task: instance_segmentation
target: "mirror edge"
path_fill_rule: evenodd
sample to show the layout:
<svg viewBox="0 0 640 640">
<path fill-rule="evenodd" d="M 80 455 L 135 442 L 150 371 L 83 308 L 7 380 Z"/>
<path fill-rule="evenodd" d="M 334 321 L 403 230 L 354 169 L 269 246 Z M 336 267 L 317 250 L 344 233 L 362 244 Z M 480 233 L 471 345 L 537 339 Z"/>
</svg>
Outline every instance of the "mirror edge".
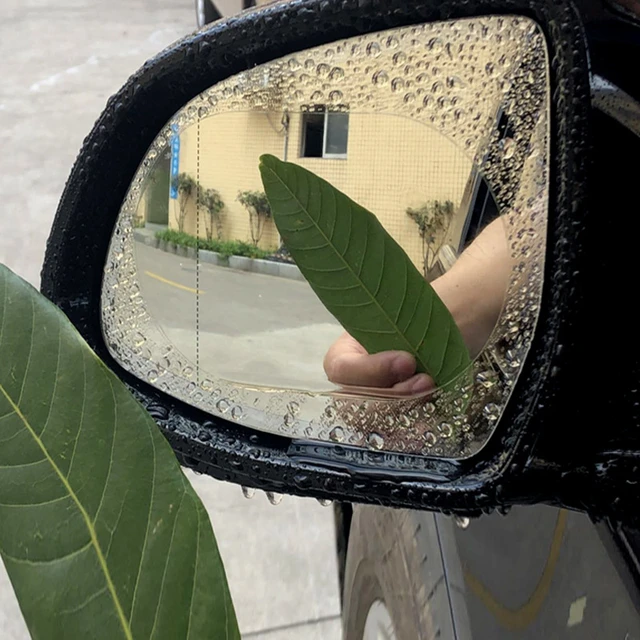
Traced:
<svg viewBox="0 0 640 640">
<path fill-rule="evenodd" d="M 558 403 L 558 386 L 549 384 L 544 375 L 558 359 L 554 347 L 571 317 L 560 313 L 570 301 L 559 297 L 567 290 L 576 257 L 565 241 L 583 215 L 586 156 L 585 139 L 588 99 L 581 108 L 575 98 L 589 95 L 586 51 L 580 18 L 570 2 L 507 0 L 463 4 L 453 1 L 421 0 L 409 7 L 391 2 L 373 2 L 365 21 L 357 4 L 338 1 L 291 0 L 219 22 L 176 43 L 143 66 L 109 102 L 83 146 L 64 191 L 48 243 L 42 275 L 42 293 L 61 307 L 106 364 L 136 392 L 137 397 L 156 419 L 184 465 L 217 478 L 279 492 L 402 507 L 440 509 L 473 515 L 481 510 L 526 500 L 528 490 L 517 478 L 524 477 L 537 430 Z M 391 486 L 389 479 L 357 468 L 352 474 L 303 455 L 285 438 L 263 434 L 209 416 L 155 390 L 119 367 L 108 354 L 100 326 L 100 288 L 109 242 L 121 204 L 139 161 L 159 130 L 180 107 L 211 84 L 252 66 L 305 48 L 364 33 L 430 21 L 482 16 L 495 13 L 522 14 L 539 23 L 555 56 L 552 71 L 552 175 L 547 274 L 536 338 L 499 430 L 480 454 L 463 463 L 424 459 L 424 469 Z M 533 491 L 539 500 L 556 502 L 554 487 L 560 475 L 549 470 L 545 482 Z M 197 438 L 203 424 L 213 433 L 208 441 Z M 573 167 L 571 183 L 564 176 L 567 167 Z M 100 171 L 101 166 L 117 167 L 115 171 Z M 118 154 L 126 140 L 127 155 Z M 570 349 L 561 354 L 566 362 Z M 184 64 L 192 65 L 185 75 Z"/>
</svg>

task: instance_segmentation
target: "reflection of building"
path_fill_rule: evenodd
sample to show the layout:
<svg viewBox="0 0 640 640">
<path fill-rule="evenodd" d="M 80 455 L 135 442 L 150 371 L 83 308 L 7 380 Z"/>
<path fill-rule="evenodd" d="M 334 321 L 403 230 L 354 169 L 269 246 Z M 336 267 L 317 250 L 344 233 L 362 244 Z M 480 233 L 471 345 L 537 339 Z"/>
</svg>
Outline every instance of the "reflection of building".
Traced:
<svg viewBox="0 0 640 640">
<path fill-rule="evenodd" d="M 236 199 L 239 191 L 250 190 L 263 191 L 258 169 L 258 157 L 265 152 L 295 162 L 321 176 L 375 214 L 390 233 L 404 248 L 420 269 L 423 261 L 422 245 L 417 226 L 406 214 L 407 207 L 418 207 L 428 201 L 449 199 L 458 208 L 471 172 L 471 162 L 463 152 L 436 130 L 415 120 L 393 114 L 353 112 L 333 112 L 320 105 L 307 112 L 290 113 L 256 110 L 228 112 L 206 118 L 181 133 L 180 171 L 190 174 L 206 188 L 216 188 L 225 202 L 223 231 L 224 239 L 249 240 L 249 215 Z M 457 249 L 464 222 L 456 215 L 447 233 L 447 243 Z M 260 244 L 265 248 L 278 246 L 278 235 L 273 223 L 269 222 Z M 196 235 L 195 208 L 193 204 L 185 222 L 185 232 Z M 175 200 L 171 200 L 169 207 L 169 226 L 176 228 Z M 204 235 L 204 225 L 201 221 L 199 235 Z"/>
</svg>

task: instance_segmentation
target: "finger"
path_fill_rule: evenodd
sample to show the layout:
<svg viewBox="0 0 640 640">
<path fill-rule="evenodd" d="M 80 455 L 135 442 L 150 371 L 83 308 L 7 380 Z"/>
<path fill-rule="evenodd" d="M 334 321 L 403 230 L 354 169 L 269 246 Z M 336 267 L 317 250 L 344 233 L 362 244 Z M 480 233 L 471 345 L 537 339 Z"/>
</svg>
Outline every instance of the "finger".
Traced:
<svg viewBox="0 0 640 640">
<path fill-rule="evenodd" d="M 423 396 L 432 393 L 436 388 L 433 379 L 426 374 L 417 374 L 407 380 L 386 388 L 370 386 L 342 385 L 335 393 L 339 394 L 363 396 L 371 396 L 377 398 L 390 398 Z"/>
<path fill-rule="evenodd" d="M 414 395 L 423 394 L 435 390 L 435 384 L 432 378 L 426 374 L 419 373 L 404 381 L 397 383 L 393 386 L 393 390 L 401 394 Z"/>
<path fill-rule="evenodd" d="M 341 351 L 337 350 L 333 353 L 328 353 L 325 359 L 325 371 L 330 381 L 337 384 L 346 385 L 368 386 L 386 388 L 407 380 L 415 373 L 416 364 L 413 356 L 407 352 L 397 351 L 387 351 L 372 355 L 350 351 Z"/>
</svg>

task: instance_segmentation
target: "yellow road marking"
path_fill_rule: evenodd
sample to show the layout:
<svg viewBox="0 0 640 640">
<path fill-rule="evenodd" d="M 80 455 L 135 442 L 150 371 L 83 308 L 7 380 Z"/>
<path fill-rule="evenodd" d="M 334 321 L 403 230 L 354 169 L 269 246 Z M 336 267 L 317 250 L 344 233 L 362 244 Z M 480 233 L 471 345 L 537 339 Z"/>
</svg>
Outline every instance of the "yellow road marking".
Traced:
<svg viewBox="0 0 640 640">
<path fill-rule="evenodd" d="M 559 556 L 567 519 L 567 514 L 566 510 L 559 510 L 554 533 L 546 563 L 540 579 L 529 599 L 523 606 L 516 610 L 509 609 L 497 600 L 485 585 L 465 568 L 464 572 L 465 581 L 470 589 L 482 602 L 504 628 L 514 631 L 525 629 L 535 619 L 548 595 Z"/>
<path fill-rule="evenodd" d="M 200 295 L 205 293 L 204 291 L 189 287 L 170 280 L 163 277 L 159 275 L 149 271 L 143 272 L 150 277 L 169 285 L 195 294 Z"/>
</svg>

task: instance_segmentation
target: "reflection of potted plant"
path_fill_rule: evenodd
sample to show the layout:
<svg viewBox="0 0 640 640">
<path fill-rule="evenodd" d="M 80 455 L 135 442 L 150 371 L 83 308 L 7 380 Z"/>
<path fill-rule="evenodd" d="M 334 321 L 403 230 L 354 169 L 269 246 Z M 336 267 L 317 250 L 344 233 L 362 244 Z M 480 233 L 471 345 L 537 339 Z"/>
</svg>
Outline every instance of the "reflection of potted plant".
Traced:
<svg viewBox="0 0 640 640">
<path fill-rule="evenodd" d="M 250 231 L 253 244 L 257 246 L 263 234 L 266 221 L 271 218 L 271 209 L 265 193 L 258 191 L 247 191 L 238 192 L 237 200 L 248 210 L 250 218 Z"/>
<path fill-rule="evenodd" d="M 179 232 L 184 232 L 184 225 L 187 214 L 187 208 L 190 199 L 195 196 L 198 186 L 196 181 L 189 175 L 185 173 L 182 173 L 173 178 L 172 184 L 178 195 L 177 199 L 178 203 L 178 208 L 174 212 Z"/>
<path fill-rule="evenodd" d="M 428 279 L 436 264 L 439 252 L 442 248 L 454 214 L 454 204 L 450 200 L 442 201 L 434 200 L 423 204 L 417 208 L 408 207 L 405 212 L 417 224 L 422 241 L 423 267 L 424 276 Z"/>
<path fill-rule="evenodd" d="M 213 229 L 216 228 L 216 236 L 218 240 L 222 240 L 223 231 L 222 226 L 222 218 L 221 213 L 224 208 L 224 202 L 216 189 L 210 188 L 206 189 L 199 185 L 199 204 L 205 209 L 205 225 L 207 240 L 210 241 L 213 239 Z"/>
</svg>

